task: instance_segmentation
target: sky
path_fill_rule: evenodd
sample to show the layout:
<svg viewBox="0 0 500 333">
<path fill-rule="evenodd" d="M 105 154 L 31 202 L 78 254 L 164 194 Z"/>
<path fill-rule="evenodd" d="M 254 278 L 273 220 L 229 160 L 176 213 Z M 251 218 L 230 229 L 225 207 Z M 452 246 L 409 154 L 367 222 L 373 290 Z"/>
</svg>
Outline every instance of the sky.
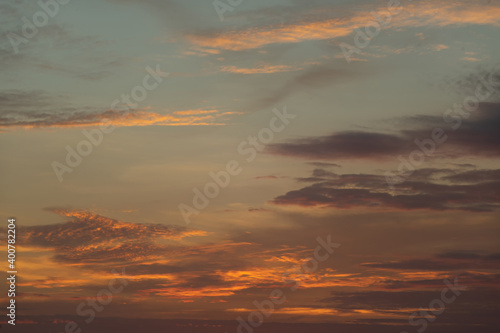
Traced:
<svg viewBox="0 0 500 333">
<path fill-rule="evenodd" d="M 500 62 L 500 3 L 495 0 L 442 1 L 226 0 L 39 0 L 3 0 L 0 5 L 0 187 L 1 243 L 7 256 L 8 219 L 16 219 L 16 297 L 8 296 L 9 282 L 0 297 L 5 310 L 0 321 L 4 332 L 260 332 L 360 332 L 433 333 L 498 332 L 500 281 Z M 5 307 L 15 298 L 17 325 L 11 325 Z"/>
</svg>

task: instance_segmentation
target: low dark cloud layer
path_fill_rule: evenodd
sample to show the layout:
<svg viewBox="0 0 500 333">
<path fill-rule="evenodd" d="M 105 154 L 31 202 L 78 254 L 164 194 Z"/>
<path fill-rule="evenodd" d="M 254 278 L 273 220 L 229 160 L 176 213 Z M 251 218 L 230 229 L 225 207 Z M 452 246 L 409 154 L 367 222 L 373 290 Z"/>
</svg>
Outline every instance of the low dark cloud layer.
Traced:
<svg viewBox="0 0 500 333">
<path fill-rule="evenodd" d="M 359 207 L 398 210 L 404 210 L 425 209 L 441 211 L 448 210 L 459 210 L 475 212 L 494 211 L 500 209 L 500 182 L 498 178 L 498 170 L 455 171 L 448 169 L 427 168 L 415 171 L 415 177 L 403 183 L 392 184 L 395 194 L 390 190 L 388 181 L 385 176 L 370 174 L 339 174 L 321 169 L 315 169 L 311 177 L 299 178 L 298 182 L 313 182 L 314 184 L 295 190 L 286 193 L 273 199 L 272 203 L 279 205 L 295 205 L 307 207 L 319 206 L 349 209 Z"/>
<path fill-rule="evenodd" d="M 13 90 L 0 92 L 0 132 L 8 130 L 25 129 L 25 130 L 45 128 L 70 128 L 103 126 L 107 132 L 113 126 L 118 127 L 141 126 L 180 126 L 203 125 L 222 125 L 232 113 L 220 112 L 214 109 L 206 110 L 199 109 L 193 110 L 184 110 L 163 114 L 150 111 L 147 107 L 143 109 L 131 107 L 115 99 L 112 106 L 116 109 L 110 109 L 111 106 L 105 106 L 101 108 L 88 106 L 78 107 L 68 104 L 63 96 L 52 96 L 42 91 L 30 91 Z"/>
<path fill-rule="evenodd" d="M 464 155 L 500 157 L 500 103 L 480 103 L 478 110 L 468 116 L 461 116 L 458 111 L 442 117 L 438 116 L 417 116 L 409 119 L 416 129 L 402 129 L 397 133 L 393 134 L 355 131 L 334 133 L 326 136 L 304 138 L 288 142 L 269 145 L 268 153 L 301 158 L 330 160 L 353 159 L 369 159 L 374 160 L 392 158 L 396 159 L 398 155 L 407 156 L 416 150 L 424 152 L 416 142 L 430 142 L 434 129 L 440 129 L 443 134 L 437 135 L 444 142 L 424 143 L 428 150 L 428 156 L 460 156 Z"/>
</svg>

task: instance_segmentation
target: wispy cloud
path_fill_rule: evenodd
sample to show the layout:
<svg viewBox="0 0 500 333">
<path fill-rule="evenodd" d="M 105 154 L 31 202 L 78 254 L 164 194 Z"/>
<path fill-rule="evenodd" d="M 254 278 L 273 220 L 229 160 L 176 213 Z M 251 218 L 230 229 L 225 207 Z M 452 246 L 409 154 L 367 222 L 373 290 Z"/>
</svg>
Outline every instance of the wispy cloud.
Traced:
<svg viewBox="0 0 500 333">
<path fill-rule="evenodd" d="M 299 70 L 302 68 L 296 68 L 291 66 L 283 65 L 264 65 L 253 68 L 241 68 L 234 66 L 225 66 L 221 68 L 221 71 L 226 72 L 238 74 L 267 74 L 274 73 L 292 71 Z"/>
<path fill-rule="evenodd" d="M 207 114 L 203 111 L 181 111 L 187 113 L 169 114 L 160 114 L 144 110 L 124 111 L 109 110 L 101 113 L 94 113 L 78 112 L 70 115 L 66 114 L 31 114 L 15 115 L 4 117 L 0 123 L 0 129 L 25 129 L 48 128 L 62 128 L 85 127 L 103 125 L 121 127 L 144 126 L 191 126 L 224 125 L 226 120 L 218 120 L 217 118 L 229 115 L 230 113 Z"/>
<path fill-rule="evenodd" d="M 323 40 L 347 36 L 360 28 L 375 20 L 371 13 L 372 11 L 387 13 L 387 7 L 384 2 L 384 6 L 364 5 L 356 12 L 346 12 L 345 7 L 341 16 L 331 14 L 332 18 L 311 20 L 304 19 L 300 22 L 295 22 L 287 24 L 276 24 L 229 31 L 188 35 L 187 37 L 200 51 L 211 52 L 222 50 L 230 50 L 235 51 L 258 48 L 271 44 L 280 43 L 296 43 L 311 40 Z M 488 25 L 499 26 L 500 7 L 494 1 L 487 4 L 481 1 L 462 1 L 458 4 L 440 1 L 431 3 L 427 2 L 406 3 L 401 13 L 392 15 L 392 21 L 387 28 L 405 28 L 429 26 L 439 26 Z"/>
<path fill-rule="evenodd" d="M 227 123 L 228 117 L 237 113 L 235 112 L 223 112 L 213 109 L 180 110 L 167 114 L 153 113 L 150 108 L 119 110 L 109 110 L 101 111 L 91 107 L 79 108 L 64 105 L 61 97 L 50 96 L 40 91 L 27 92 L 21 91 L 0 92 L 0 130 L 51 128 L 67 128 L 96 126 L 104 124 L 119 127 L 144 126 L 188 126 L 223 125 Z"/>
</svg>

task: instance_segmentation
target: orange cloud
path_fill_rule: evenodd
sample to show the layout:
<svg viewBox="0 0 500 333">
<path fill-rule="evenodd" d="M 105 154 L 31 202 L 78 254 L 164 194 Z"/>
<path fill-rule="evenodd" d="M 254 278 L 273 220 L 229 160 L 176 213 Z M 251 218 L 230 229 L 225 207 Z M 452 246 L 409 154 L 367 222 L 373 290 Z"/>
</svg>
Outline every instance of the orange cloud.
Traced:
<svg viewBox="0 0 500 333">
<path fill-rule="evenodd" d="M 0 130 L 10 129 L 59 128 L 87 127 L 103 125 L 108 126 L 122 127 L 145 126 L 192 126 L 225 125 L 225 120 L 219 119 L 225 116 L 236 114 L 236 112 L 220 112 L 216 110 L 193 110 L 177 111 L 170 114 L 160 114 L 151 112 L 147 109 L 128 111 L 110 110 L 100 113 L 85 114 L 83 113 L 75 113 L 71 115 L 49 115 L 41 116 L 37 114 L 24 114 L 22 119 L 18 115 L 14 115 L 9 118 L 3 120 L 0 124 Z"/>
<path fill-rule="evenodd" d="M 461 60 L 473 62 L 477 62 L 481 60 L 480 59 L 473 57 L 465 57 L 461 58 Z"/>
<path fill-rule="evenodd" d="M 186 37 L 194 44 L 193 50 L 216 54 L 218 50 L 230 50 L 235 51 L 258 48 L 267 45 L 277 43 L 296 43 L 311 40 L 323 40 L 346 36 L 376 20 L 371 12 L 375 12 L 385 15 L 389 14 L 386 1 L 382 6 L 377 8 L 373 6 L 364 6 L 357 12 L 341 17 L 330 19 L 314 21 L 306 21 L 285 25 L 272 25 L 261 27 L 255 27 L 208 35 L 190 35 Z M 471 25 L 487 25 L 500 26 L 500 7 L 494 3 L 487 4 L 479 1 L 470 1 L 459 4 L 440 1 L 442 2 L 420 2 L 404 4 L 401 13 L 392 12 L 391 21 L 386 28 L 404 28 L 428 26 Z"/>
<path fill-rule="evenodd" d="M 140 259 L 160 257 L 168 251 L 167 246 L 159 243 L 160 241 L 173 240 L 194 236 L 206 235 L 206 232 L 187 229 L 179 226 L 156 224 L 130 223 L 120 221 L 109 218 L 87 211 L 53 208 L 49 210 L 72 219 L 68 222 L 57 224 L 24 227 L 22 239 L 23 244 L 45 248 L 54 249 L 56 253 L 54 259 L 67 263 L 76 264 L 101 263 L 123 261 L 135 261 Z"/>
<path fill-rule="evenodd" d="M 238 74 L 266 74 L 298 70 L 302 68 L 295 68 L 290 66 L 282 65 L 262 65 L 264 66 L 259 66 L 255 68 L 239 68 L 235 66 L 225 66 L 221 68 L 221 71 L 226 72 Z"/>
<path fill-rule="evenodd" d="M 181 115 L 183 116 L 188 115 L 192 115 L 211 114 L 216 113 L 219 111 L 215 110 L 187 110 L 183 111 L 176 111 L 171 114 L 177 115 Z"/>
</svg>

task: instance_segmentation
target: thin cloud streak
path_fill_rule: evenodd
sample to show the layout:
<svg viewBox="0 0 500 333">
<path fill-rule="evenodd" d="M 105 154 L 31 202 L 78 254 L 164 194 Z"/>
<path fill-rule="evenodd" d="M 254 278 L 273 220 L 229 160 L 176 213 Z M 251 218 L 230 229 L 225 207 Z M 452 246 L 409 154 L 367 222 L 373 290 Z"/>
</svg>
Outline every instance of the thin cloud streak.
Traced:
<svg viewBox="0 0 500 333">
<path fill-rule="evenodd" d="M 219 113 L 215 110 L 194 110 L 178 111 L 171 114 L 160 114 L 148 111 L 142 110 L 126 111 L 110 110 L 100 113 L 93 113 L 79 112 L 71 114 L 47 114 L 25 113 L 21 115 L 17 114 L 13 114 L 0 118 L 0 130 L 17 129 L 23 129 L 28 130 L 46 128 L 72 128 L 97 126 L 101 125 L 118 127 L 151 126 L 201 126 L 222 125 L 226 124 L 225 120 L 219 118 L 234 114 L 233 112 L 227 112 Z"/>
<path fill-rule="evenodd" d="M 312 40 L 323 40 L 347 36 L 375 19 L 371 13 L 372 11 L 388 13 L 386 3 L 381 7 L 365 6 L 359 11 L 331 19 L 312 21 L 306 21 L 284 25 L 273 25 L 208 34 L 192 34 L 185 37 L 195 45 L 194 49 L 209 53 L 218 53 L 222 50 L 238 51 L 259 48 L 270 44 L 281 43 L 297 43 Z M 388 27 L 397 28 L 407 28 L 427 26 L 440 26 L 487 25 L 499 26 L 500 8 L 497 4 L 493 3 L 486 4 L 478 1 L 468 2 L 463 1 L 459 4 L 453 4 L 443 1 L 430 3 L 424 2 L 405 4 L 401 13 L 392 15 L 392 21 Z"/>
</svg>

